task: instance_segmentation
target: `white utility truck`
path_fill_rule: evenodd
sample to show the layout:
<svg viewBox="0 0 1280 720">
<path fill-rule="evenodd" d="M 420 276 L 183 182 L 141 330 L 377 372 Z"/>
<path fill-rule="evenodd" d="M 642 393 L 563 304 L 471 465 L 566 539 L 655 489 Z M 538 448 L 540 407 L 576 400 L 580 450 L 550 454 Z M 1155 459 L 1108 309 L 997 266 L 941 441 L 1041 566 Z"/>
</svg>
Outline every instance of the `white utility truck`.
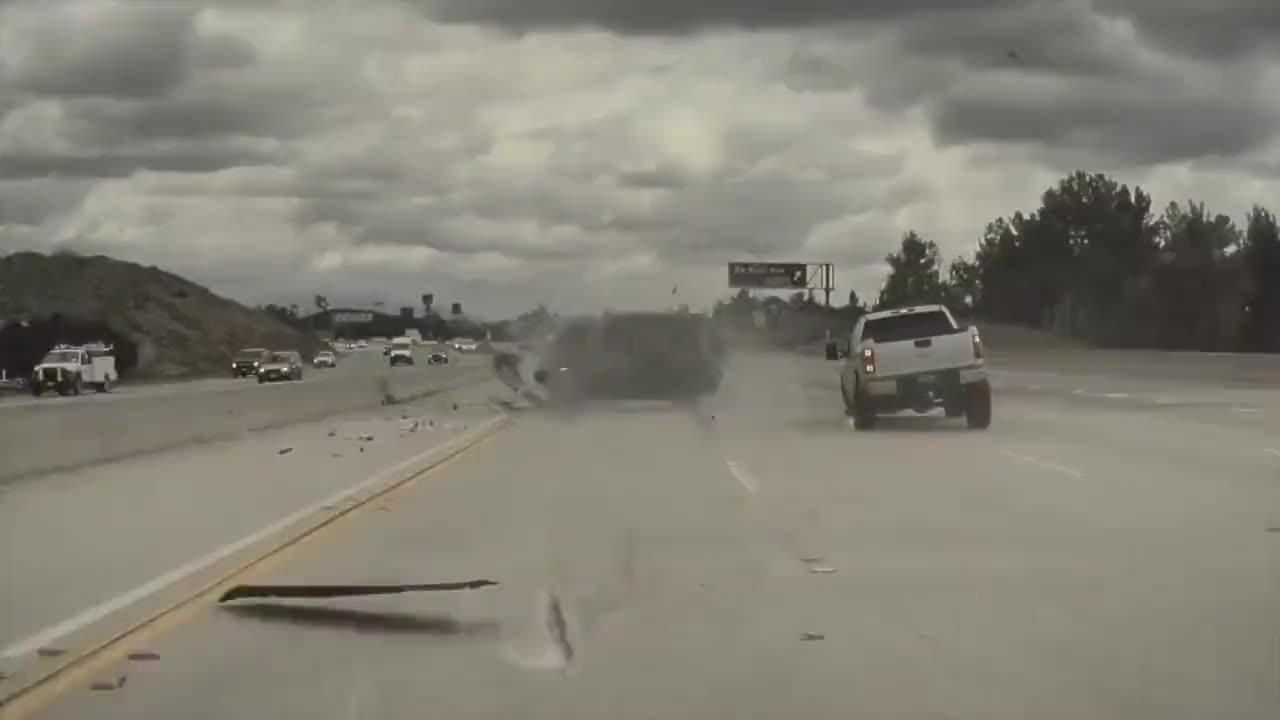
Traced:
<svg viewBox="0 0 1280 720">
<path fill-rule="evenodd" d="M 976 328 L 959 326 L 946 307 L 939 305 L 924 305 L 869 313 L 860 319 L 853 330 L 849 345 L 850 350 L 840 377 L 843 402 L 857 429 L 873 429 L 878 414 L 911 410 L 923 414 L 942 406 L 947 417 L 965 416 L 970 428 L 984 429 L 990 426 L 992 411 L 991 390 L 984 364 L 984 350 Z"/>
<path fill-rule="evenodd" d="M 53 390 L 62 395 L 79 395 L 86 386 L 93 387 L 99 392 L 110 392 L 118 378 L 112 346 L 100 342 L 80 346 L 58 345 L 49 351 L 34 369 L 30 385 L 33 395 L 40 396 L 47 390 Z"/>
</svg>

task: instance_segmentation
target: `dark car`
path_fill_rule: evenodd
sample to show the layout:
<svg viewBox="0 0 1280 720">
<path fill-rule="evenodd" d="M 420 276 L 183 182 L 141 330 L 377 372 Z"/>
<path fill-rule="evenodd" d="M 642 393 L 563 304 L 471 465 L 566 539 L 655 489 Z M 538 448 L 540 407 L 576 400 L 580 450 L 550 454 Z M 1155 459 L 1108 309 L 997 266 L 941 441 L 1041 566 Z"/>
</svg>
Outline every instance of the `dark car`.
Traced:
<svg viewBox="0 0 1280 720">
<path fill-rule="evenodd" d="M 301 380 L 303 376 L 303 362 L 299 353 L 292 351 L 280 351 L 272 353 L 269 359 L 259 367 L 257 376 L 259 383 L 281 380 Z"/>
<path fill-rule="evenodd" d="M 270 359 L 270 351 L 264 348 L 246 348 L 237 353 L 232 362 L 232 378 L 252 377 L 256 375 L 261 365 Z"/>
<path fill-rule="evenodd" d="M 706 316 L 677 312 L 608 314 L 600 318 L 574 321 L 557 333 L 540 359 L 535 378 L 555 401 L 572 401 L 591 397 L 625 399 L 689 399 L 717 392 L 722 377 L 725 354 L 724 347 L 713 325 Z"/>
</svg>

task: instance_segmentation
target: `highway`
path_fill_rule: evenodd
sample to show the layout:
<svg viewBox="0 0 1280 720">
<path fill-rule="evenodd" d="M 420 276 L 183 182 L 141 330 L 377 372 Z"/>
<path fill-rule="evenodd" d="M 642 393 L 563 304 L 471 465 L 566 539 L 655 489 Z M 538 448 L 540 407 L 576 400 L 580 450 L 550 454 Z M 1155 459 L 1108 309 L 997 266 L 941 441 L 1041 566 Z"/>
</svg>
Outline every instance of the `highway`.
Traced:
<svg viewBox="0 0 1280 720">
<path fill-rule="evenodd" d="M 783 354 L 736 354 L 719 394 L 690 409 L 655 403 L 607 404 L 568 416 L 510 404 L 512 392 L 490 379 L 400 406 L 343 410 L 330 418 L 83 468 L 7 486 L 0 498 L 5 589 L 0 607 L 0 692 L 15 697 L 0 716 L 65 719 L 162 717 L 487 718 L 886 718 L 1274 720 L 1280 713 L 1280 388 L 1263 369 L 1226 382 L 1176 362 L 1138 374 L 1118 355 L 1082 351 L 1071 357 L 993 351 L 996 419 L 985 433 L 937 416 L 888 416 L 871 432 L 856 432 L 841 413 L 834 362 Z M 501 583 L 486 589 L 335 600 L 215 602 L 234 583 L 414 583 L 478 579 Z"/>
</svg>

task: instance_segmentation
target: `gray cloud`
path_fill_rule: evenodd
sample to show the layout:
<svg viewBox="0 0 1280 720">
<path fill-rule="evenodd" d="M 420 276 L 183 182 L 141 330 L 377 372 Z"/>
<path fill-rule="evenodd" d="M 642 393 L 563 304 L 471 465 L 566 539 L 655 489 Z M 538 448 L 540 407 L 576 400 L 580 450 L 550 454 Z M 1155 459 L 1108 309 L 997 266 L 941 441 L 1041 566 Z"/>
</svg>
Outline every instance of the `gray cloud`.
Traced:
<svg viewBox="0 0 1280 720">
<path fill-rule="evenodd" d="M 34 12 L 15 21 L 22 33 L 23 51 L 8 69 L 9 82 L 24 91 L 52 95 L 83 95 L 125 97 L 150 97 L 167 93 L 182 83 L 186 76 L 189 56 L 196 39 L 193 26 L 194 10 L 188 7 L 163 4 L 140 3 L 101 6 L 85 13 L 73 12 L 73 7 L 61 7 L 45 13 Z"/>
<path fill-rule="evenodd" d="M 1260 51 L 1280 55 L 1280 4 L 1272 0 L 1096 0 L 1094 4 L 1100 12 L 1130 20 L 1144 39 L 1152 41 L 1165 51 L 1176 54 L 1192 54 L 1212 58 L 1235 57 Z"/>
<path fill-rule="evenodd" d="M 908 2 L 889 0 L 791 0 L 787 3 L 768 0 L 702 0 L 698 2 L 658 3 L 629 0 L 423 0 L 433 18 L 445 22 L 489 23 L 515 29 L 537 29 L 594 26 L 622 33 L 651 34 L 683 33 L 712 28 L 746 28 L 751 29 L 808 27 L 853 20 L 872 20 L 902 17 L 916 12 L 939 10 L 978 10 L 1021 4 L 1027 0 L 915 0 Z"/>
</svg>

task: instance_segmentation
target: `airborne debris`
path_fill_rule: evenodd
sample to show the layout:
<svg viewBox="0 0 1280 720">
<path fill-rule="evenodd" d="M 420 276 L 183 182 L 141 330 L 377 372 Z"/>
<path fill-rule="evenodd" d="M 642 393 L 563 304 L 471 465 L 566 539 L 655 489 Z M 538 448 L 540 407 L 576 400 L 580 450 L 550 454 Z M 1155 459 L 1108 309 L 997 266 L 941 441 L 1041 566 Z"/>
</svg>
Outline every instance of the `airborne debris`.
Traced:
<svg viewBox="0 0 1280 720">
<path fill-rule="evenodd" d="M 43 647 L 36 650 L 39 657 L 58 657 L 63 655 L 67 652 L 65 649 L 52 647 Z"/>
<path fill-rule="evenodd" d="M 291 446 L 278 450 L 278 455 L 285 455 L 290 453 L 294 450 Z"/>
</svg>

